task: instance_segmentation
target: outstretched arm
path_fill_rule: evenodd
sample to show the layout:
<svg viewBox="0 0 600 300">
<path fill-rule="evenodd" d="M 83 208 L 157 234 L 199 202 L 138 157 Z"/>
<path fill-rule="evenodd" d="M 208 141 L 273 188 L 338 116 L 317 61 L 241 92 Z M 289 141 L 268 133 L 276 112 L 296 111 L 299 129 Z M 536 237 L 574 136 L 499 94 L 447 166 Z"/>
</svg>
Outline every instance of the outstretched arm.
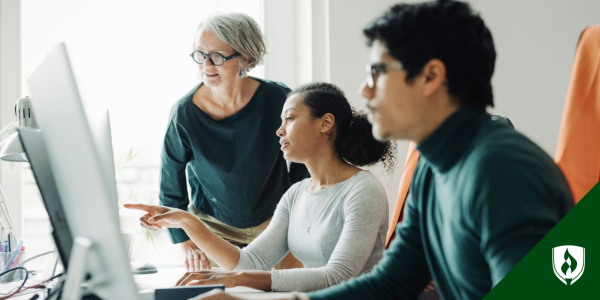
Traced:
<svg viewBox="0 0 600 300">
<path fill-rule="evenodd" d="M 224 269 L 229 270 L 235 268 L 239 261 L 240 256 L 238 248 L 214 234 L 198 219 L 189 213 L 179 209 L 159 206 L 140 204 L 125 204 L 124 208 L 135 209 L 145 211 L 149 215 L 148 222 L 165 228 L 180 228 L 184 230 L 190 238 L 199 248 Z"/>
<path fill-rule="evenodd" d="M 176 285 L 197 285 L 222 284 L 226 287 L 244 286 L 267 291 L 272 290 L 272 274 L 269 270 L 280 260 L 288 254 L 289 250 L 287 243 L 287 235 L 289 223 L 288 196 L 289 190 L 282 198 L 276 209 L 272 220 L 263 233 L 245 248 L 239 251 L 239 261 L 237 266 L 231 271 L 212 271 L 190 272 L 184 275 Z"/>
</svg>

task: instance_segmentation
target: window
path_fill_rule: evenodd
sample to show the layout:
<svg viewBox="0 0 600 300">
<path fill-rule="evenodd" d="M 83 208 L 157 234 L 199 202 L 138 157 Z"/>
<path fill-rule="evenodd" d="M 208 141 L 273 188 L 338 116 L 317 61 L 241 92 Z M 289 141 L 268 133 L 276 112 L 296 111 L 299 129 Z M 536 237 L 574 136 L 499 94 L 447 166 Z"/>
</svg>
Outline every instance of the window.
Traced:
<svg viewBox="0 0 600 300">
<path fill-rule="evenodd" d="M 86 106 L 100 106 L 108 108 L 110 114 L 116 167 L 117 188 L 120 202 L 158 204 L 158 186 L 160 153 L 171 105 L 191 89 L 199 80 L 197 66 L 189 56 L 197 24 L 206 16 L 217 11 L 236 11 L 248 14 L 262 26 L 261 15 L 261 0 L 202 0 L 152 1 L 130 0 L 124 1 L 30 0 L 23 0 L 21 4 L 23 95 L 28 95 L 26 79 L 45 56 L 51 47 L 61 41 L 66 43 L 83 101 Z M 50 250 L 53 246 L 47 214 L 39 197 L 36 184 L 29 168 L 25 166 L 24 177 L 24 238 L 30 256 Z M 149 239 L 137 220 L 140 213 L 121 210 L 121 229 L 136 230 L 132 252 L 132 260 L 149 260 L 167 263 L 171 261 L 181 263 L 183 259 L 177 246 L 173 246 L 164 230 L 156 233 Z M 250 73 L 254 76 L 263 77 L 263 70 L 261 66 Z"/>
</svg>

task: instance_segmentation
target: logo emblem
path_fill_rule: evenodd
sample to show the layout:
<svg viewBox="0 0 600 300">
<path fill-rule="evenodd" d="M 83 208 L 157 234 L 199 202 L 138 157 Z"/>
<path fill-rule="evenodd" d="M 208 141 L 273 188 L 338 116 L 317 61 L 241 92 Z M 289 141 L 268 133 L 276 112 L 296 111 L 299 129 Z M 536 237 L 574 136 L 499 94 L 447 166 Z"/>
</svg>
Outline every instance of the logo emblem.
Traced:
<svg viewBox="0 0 600 300">
<path fill-rule="evenodd" d="M 552 260 L 554 273 L 561 281 L 567 285 L 571 285 L 577 281 L 580 278 L 584 271 L 585 265 L 585 249 L 582 247 L 570 245 L 561 246 L 552 248 Z"/>
</svg>

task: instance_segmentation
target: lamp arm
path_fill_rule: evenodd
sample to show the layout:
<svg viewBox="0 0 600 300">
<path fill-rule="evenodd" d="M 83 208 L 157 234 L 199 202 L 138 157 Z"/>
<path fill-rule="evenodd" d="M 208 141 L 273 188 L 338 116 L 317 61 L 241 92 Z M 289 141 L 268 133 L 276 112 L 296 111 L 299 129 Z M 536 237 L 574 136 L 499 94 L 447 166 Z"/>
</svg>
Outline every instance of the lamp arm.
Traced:
<svg viewBox="0 0 600 300">
<path fill-rule="evenodd" d="M 5 127 L 1 130 L 0 131 L 0 136 L 1 136 L 7 132 L 12 130 L 16 129 L 17 125 L 17 121 L 15 120 L 14 120 Z"/>
<path fill-rule="evenodd" d="M 0 185 L 0 211 L 1 209 L 11 230 L 13 228 L 11 219 L 2 189 Z"/>
<path fill-rule="evenodd" d="M 2 240 L 6 240 L 5 237 L 5 229 L 4 224 L 1 219 L 3 218 L 0 218 L 0 237 Z"/>
<path fill-rule="evenodd" d="M 2 218 L 0 218 L 0 236 L 3 236 L 3 234 L 5 227 L 3 221 L 2 223 Z"/>
</svg>

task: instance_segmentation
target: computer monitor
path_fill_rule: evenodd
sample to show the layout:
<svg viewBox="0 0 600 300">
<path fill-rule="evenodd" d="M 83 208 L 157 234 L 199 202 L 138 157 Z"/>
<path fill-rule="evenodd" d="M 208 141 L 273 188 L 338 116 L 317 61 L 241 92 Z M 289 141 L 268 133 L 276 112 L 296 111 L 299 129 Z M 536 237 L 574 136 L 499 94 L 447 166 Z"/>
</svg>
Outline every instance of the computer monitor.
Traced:
<svg viewBox="0 0 600 300">
<path fill-rule="evenodd" d="M 125 244 L 121 237 L 118 216 L 114 207 L 115 203 L 114 182 L 109 182 L 103 169 L 101 156 L 95 144 L 93 135 L 83 107 L 65 45 L 61 43 L 55 47 L 28 79 L 28 83 L 33 106 L 40 130 L 42 130 L 50 164 L 60 198 L 73 236 L 75 246 L 69 262 L 85 257 L 79 249 L 91 249 L 88 257 L 85 261 L 85 273 L 81 269 L 83 265 L 69 264 L 68 279 L 70 274 L 90 274 L 89 285 L 99 297 L 113 299 L 139 299 L 131 271 Z M 84 245 L 83 241 L 91 241 L 92 245 Z M 69 291 L 69 282 L 66 287 Z"/>
<path fill-rule="evenodd" d="M 115 201 L 112 206 L 118 215 L 118 197 L 116 183 L 114 164 L 114 160 L 110 119 L 109 113 L 107 109 L 99 107 L 86 107 L 86 114 L 94 142 L 99 156 L 101 167 L 108 185 L 108 191 L 110 194 L 110 199 L 114 199 Z"/>
<path fill-rule="evenodd" d="M 73 245 L 73 238 L 58 191 L 50 165 L 41 130 L 23 127 L 18 129 L 20 139 L 30 164 L 35 179 L 43 202 L 48 214 L 52 228 L 52 235 L 60 258 L 64 269 L 68 272 L 68 263 Z"/>
</svg>

